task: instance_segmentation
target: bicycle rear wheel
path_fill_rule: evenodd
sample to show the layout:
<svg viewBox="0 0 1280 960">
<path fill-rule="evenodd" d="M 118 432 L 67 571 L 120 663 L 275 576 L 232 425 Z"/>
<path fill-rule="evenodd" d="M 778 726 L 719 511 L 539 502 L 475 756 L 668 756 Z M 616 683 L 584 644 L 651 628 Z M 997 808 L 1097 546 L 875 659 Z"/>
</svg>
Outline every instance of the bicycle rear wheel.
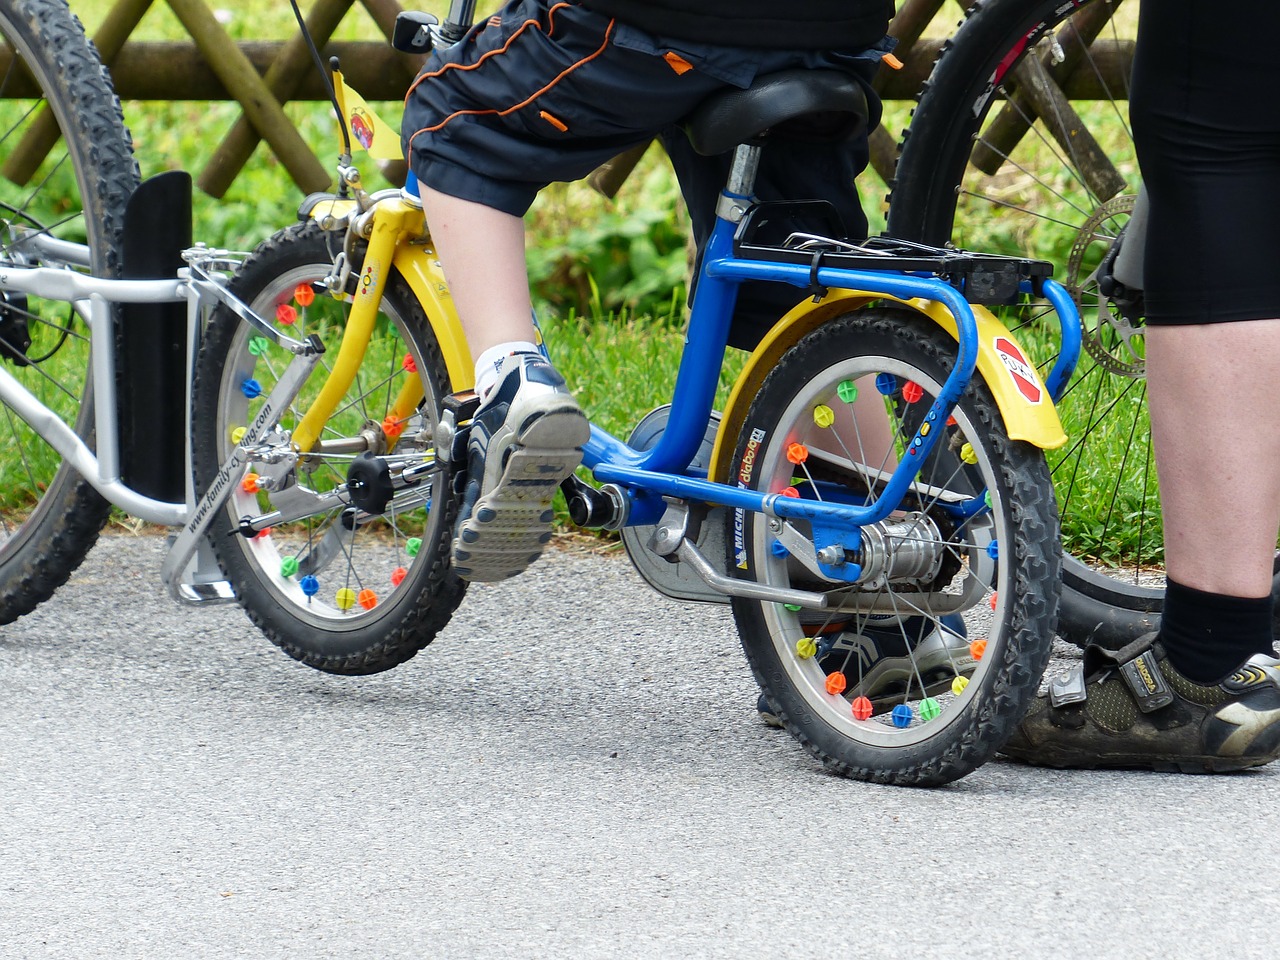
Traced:
<svg viewBox="0 0 1280 960">
<path fill-rule="evenodd" d="M 0 3 L 0 179 L 0 269 L 36 265 L 57 266 L 105 277 L 119 276 L 121 228 L 125 204 L 139 180 L 120 106 L 106 73 L 78 21 L 62 0 L 20 0 Z M 30 611 L 64 583 L 96 540 L 110 506 L 8 407 L 0 407 L 0 625 Z M 0 293 L 0 365 L 66 421 L 92 447 L 93 433 L 88 329 L 69 302 Z M 69 242 L 65 247 L 40 243 L 45 239 Z"/>
<path fill-rule="evenodd" d="M 741 430 L 731 475 L 741 487 L 801 498 L 857 505 L 879 490 L 915 435 L 941 433 L 897 510 L 884 521 L 863 527 L 857 550 L 850 551 L 850 532 L 738 510 L 726 517 L 727 565 L 738 577 L 774 588 L 829 593 L 826 608 L 734 598 L 733 611 L 744 649 L 758 681 L 787 729 L 832 771 L 849 777 L 903 785 L 938 785 L 965 775 L 994 755 L 1026 710 L 1049 658 L 1059 572 L 1056 517 L 1042 451 L 1006 437 L 999 413 L 985 385 L 974 379 L 945 424 L 925 418 L 953 362 L 956 343 L 937 327 L 910 311 L 868 309 L 834 319 L 798 342 L 768 375 Z M 841 582 L 820 565 L 846 570 L 853 561 L 862 567 L 856 583 Z"/>
<path fill-rule="evenodd" d="M 1140 180 L 1127 117 L 1128 82 L 1137 16 L 1137 0 L 1088 0 L 1065 4 L 1057 0 L 979 0 L 944 48 L 923 91 L 903 143 L 888 215 L 888 233 L 905 238 L 1050 260 L 1077 302 L 1085 322 L 1085 354 L 1059 408 L 1070 442 L 1048 456 L 1061 512 L 1064 558 L 1059 632 L 1080 644 L 1089 640 L 1117 646 L 1153 628 L 1161 607 L 1163 587 L 1162 525 L 1147 411 L 1142 317 L 1122 310 L 1099 292 L 1097 269 L 1130 216 Z M 1044 303 L 1029 301 L 995 310 L 1047 366 L 1052 363 L 1055 323 L 1044 323 Z"/>
<path fill-rule="evenodd" d="M 461 601 L 466 585 L 451 572 L 449 550 L 456 507 L 449 470 L 437 469 L 409 488 L 363 499 L 346 486 L 353 470 L 373 492 L 387 476 L 379 471 L 434 460 L 434 433 L 442 399 L 450 390 L 443 358 L 421 307 L 404 279 L 392 272 L 385 287 L 375 330 L 354 383 L 337 407 L 317 445 L 282 472 L 273 472 L 270 460 L 251 462 L 234 478 L 231 497 L 210 528 L 210 541 L 248 616 L 270 640 L 295 659 L 326 672 L 351 675 L 376 673 L 403 663 L 432 641 Z M 253 422 L 291 357 L 232 311 L 220 307 L 209 322 L 198 360 L 194 397 L 194 449 L 197 489 L 209 489 L 247 424 Z M 288 228 L 263 243 L 237 274 L 231 291 L 292 338 L 320 337 L 333 357 L 344 332 L 349 302 L 329 296 L 322 281 L 333 271 L 333 244 L 342 239 L 310 222 Z M 326 367 L 318 366 L 274 428 L 286 439 L 326 381 Z M 293 508 L 301 500 L 305 515 L 246 537 L 237 532 L 240 519 Z M 425 398 L 403 418 L 393 415 L 393 402 L 415 380 Z M 317 499 L 345 489 L 342 498 Z"/>
</svg>

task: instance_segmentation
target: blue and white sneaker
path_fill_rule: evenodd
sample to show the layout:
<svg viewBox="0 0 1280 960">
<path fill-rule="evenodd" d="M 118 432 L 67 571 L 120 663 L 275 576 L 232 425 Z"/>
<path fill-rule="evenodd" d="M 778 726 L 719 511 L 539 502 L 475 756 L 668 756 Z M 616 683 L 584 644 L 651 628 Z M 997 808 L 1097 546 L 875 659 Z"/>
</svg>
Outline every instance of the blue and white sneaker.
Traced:
<svg viewBox="0 0 1280 960">
<path fill-rule="evenodd" d="M 847 630 L 839 635 L 820 664 L 826 673 L 844 672 L 848 683 L 845 694 L 851 700 L 859 696 L 866 696 L 878 711 L 887 704 L 901 702 L 908 691 L 913 699 L 948 692 L 956 675 L 970 676 L 977 667 L 969 648 L 965 624 L 960 614 L 948 614 L 935 621 L 921 616 L 907 618 L 897 623 L 864 627 L 859 631 Z"/>
<path fill-rule="evenodd" d="M 825 673 L 844 672 L 848 683 L 844 695 L 848 700 L 866 695 L 878 712 L 889 704 L 899 702 L 910 691 L 912 698 L 937 695 L 948 690 L 957 675 L 970 676 L 976 665 L 969 648 L 964 620 L 959 614 L 947 614 L 936 621 L 920 616 L 841 632 L 818 662 Z M 782 723 L 763 691 L 757 701 L 757 711 L 762 722 L 771 727 L 782 727 Z M 919 692 L 922 681 L 925 693 Z"/>
<path fill-rule="evenodd" d="M 560 374 L 539 354 L 519 353 L 503 358 L 499 381 L 482 402 L 472 422 L 467 446 L 467 480 L 460 506 L 452 554 L 456 574 L 464 580 L 495 582 L 515 576 L 537 559 L 552 535 L 552 500 L 559 485 L 581 463 L 582 449 L 590 434 L 589 423 Z"/>
</svg>

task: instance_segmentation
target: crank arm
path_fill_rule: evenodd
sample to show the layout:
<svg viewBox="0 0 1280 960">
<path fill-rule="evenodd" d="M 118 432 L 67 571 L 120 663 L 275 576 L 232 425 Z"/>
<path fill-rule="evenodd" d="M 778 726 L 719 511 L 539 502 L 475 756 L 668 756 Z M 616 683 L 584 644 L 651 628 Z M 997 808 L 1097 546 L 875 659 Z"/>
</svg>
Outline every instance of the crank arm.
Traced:
<svg viewBox="0 0 1280 960">
<path fill-rule="evenodd" d="M 240 520 L 239 529 L 244 536 L 250 537 L 269 527 L 314 516 L 352 505 L 352 499 L 346 483 L 324 493 L 317 493 L 297 484 L 272 494 L 273 501 L 280 506 L 276 511 L 254 517 L 245 517 Z M 433 456 L 406 466 L 390 479 L 399 491 L 389 503 L 396 510 L 406 509 L 427 502 L 431 495 L 416 488 L 422 480 L 442 467 Z M 356 524 L 368 522 L 372 515 L 358 510 Z"/>
</svg>

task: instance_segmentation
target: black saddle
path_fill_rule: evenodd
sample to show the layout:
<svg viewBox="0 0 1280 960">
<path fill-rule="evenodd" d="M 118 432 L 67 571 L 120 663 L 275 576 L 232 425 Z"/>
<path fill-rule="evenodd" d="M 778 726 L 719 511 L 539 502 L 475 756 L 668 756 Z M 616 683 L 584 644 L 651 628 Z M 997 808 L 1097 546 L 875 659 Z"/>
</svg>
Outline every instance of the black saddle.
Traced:
<svg viewBox="0 0 1280 960">
<path fill-rule="evenodd" d="M 848 139 L 865 130 L 868 119 L 868 107 L 864 88 L 858 80 L 840 71 L 796 69 L 761 76 L 748 89 L 730 89 L 707 98 L 687 119 L 685 127 L 691 145 L 699 154 L 714 155 L 732 150 L 742 143 L 759 143 L 770 137 L 826 142 Z"/>
</svg>

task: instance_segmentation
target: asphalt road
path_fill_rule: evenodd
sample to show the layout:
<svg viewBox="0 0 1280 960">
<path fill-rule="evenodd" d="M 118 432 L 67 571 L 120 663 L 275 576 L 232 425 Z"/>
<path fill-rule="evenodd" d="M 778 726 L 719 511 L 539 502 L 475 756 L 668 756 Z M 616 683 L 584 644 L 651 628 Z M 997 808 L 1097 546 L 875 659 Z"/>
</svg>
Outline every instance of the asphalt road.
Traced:
<svg viewBox="0 0 1280 960">
<path fill-rule="evenodd" d="M 1160 957 L 1274 957 L 1280 859 L 1280 769 L 1226 777 L 1039 771 L 997 761 L 936 792 L 875 787 L 829 777 L 786 735 L 757 725 L 753 686 L 723 608 L 675 604 L 649 592 L 624 559 L 557 552 L 511 583 L 474 589 L 446 632 L 412 662 L 375 678 L 327 677 L 291 662 L 258 635 L 236 607 L 194 610 L 173 604 L 159 587 L 160 540 L 110 536 L 55 601 L 0 633 L 0 957 L 751 957 Z"/>
</svg>

